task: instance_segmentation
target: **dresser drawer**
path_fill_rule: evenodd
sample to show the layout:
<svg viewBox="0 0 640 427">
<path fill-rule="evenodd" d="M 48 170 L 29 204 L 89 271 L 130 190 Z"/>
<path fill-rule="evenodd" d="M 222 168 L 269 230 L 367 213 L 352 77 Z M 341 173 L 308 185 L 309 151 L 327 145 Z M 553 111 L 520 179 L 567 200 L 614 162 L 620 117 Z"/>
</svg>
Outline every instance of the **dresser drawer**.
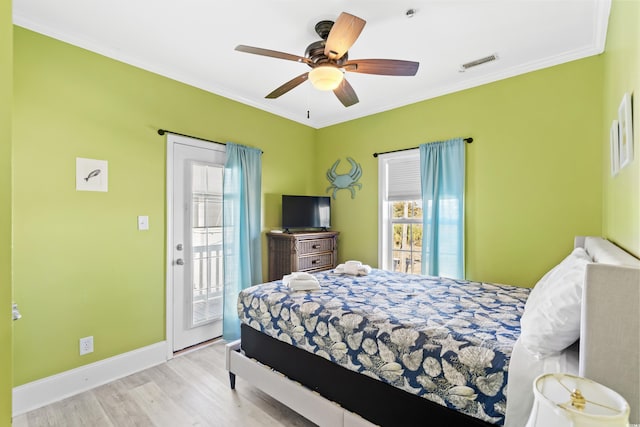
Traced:
<svg viewBox="0 0 640 427">
<path fill-rule="evenodd" d="M 324 239 L 302 240 L 298 242 L 298 251 L 299 255 L 302 255 L 333 251 L 334 247 L 334 238 L 326 238 Z"/>
<path fill-rule="evenodd" d="M 333 268 L 333 253 L 329 252 L 316 255 L 301 256 L 298 260 L 298 271 L 311 270 L 315 270 L 328 269 Z"/>
<path fill-rule="evenodd" d="M 339 233 L 334 231 L 310 231 L 294 233 L 277 233 L 271 232 L 267 233 L 269 252 L 269 281 L 279 280 L 285 275 L 295 271 L 314 272 L 328 270 L 336 267 L 337 257 L 337 238 Z"/>
</svg>

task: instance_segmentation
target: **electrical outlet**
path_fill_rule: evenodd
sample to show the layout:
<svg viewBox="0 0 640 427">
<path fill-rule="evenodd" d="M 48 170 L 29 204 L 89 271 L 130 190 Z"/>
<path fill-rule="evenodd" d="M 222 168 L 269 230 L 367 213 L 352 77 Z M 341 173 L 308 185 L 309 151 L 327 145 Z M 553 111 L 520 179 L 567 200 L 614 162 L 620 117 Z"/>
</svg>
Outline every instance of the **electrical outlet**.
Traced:
<svg viewBox="0 0 640 427">
<path fill-rule="evenodd" d="M 79 344 L 80 355 L 83 355 L 94 352 L 93 336 L 89 336 L 89 337 L 80 338 L 80 346 Z"/>
</svg>

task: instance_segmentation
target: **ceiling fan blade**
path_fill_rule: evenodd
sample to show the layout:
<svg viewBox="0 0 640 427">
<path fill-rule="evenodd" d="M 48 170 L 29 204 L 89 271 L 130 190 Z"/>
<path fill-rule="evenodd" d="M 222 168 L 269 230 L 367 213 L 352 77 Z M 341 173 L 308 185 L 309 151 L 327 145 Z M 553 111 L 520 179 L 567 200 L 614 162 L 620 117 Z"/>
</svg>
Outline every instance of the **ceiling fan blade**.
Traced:
<svg viewBox="0 0 640 427">
<path fill-rule="evenodd" d="M 307 72 L 300 75 L 285 83 L 264 97 L 266 98 L 273 99 L 277 98 L 282 95 L 293 89 L 307 80 L 308 80 L 308 72 Z"/>
<path fill-rule="evenodd" d="M 339 86 L 333 91 L 342 104 L 346 107 L 353 105 L 359 102 L 359 100 L 353 88 L 346 79 L 343 79 Z"/>
<path fill-rule="evenodd" d="M 339 59 L 347 52 L 354 43 L 364 28 L 366 21 L 353 15 L 343 12 L 335 22 L 327 38 L 324 54 L 331 59 Z"/>
<path fill-rule="evenodd" d="M 346 71 L 359 73 L 383 75 L 396 76 L 413 76 L 416 74 L 420 63 L 411 61 L 386 59 L 365 59 L 363 60 L 354 60 L 345 62 L 342 66 Z"/>
<path fill-rule="evenodd" d="M 299 56 L 282 52 L 272 50 L 249 46 L 243 45 L 237 45 L 235 50 L 242 52 L 271 57 L 281 59 L 289 60 L 304 63 L 309 63 L 310 59 Z"/>
</svg>

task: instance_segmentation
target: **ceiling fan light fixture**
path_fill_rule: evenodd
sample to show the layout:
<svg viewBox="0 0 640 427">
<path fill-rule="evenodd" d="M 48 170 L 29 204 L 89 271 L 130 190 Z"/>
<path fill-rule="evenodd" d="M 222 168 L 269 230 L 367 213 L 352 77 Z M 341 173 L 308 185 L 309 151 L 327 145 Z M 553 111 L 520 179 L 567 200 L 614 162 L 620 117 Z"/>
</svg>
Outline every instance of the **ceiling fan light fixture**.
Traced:
<svg viewBox="0 0 640 427">
<path fill-rule="evenodd" d="M 344 77 L 343 72 L 335 66 L 327 65 L 320 65 L 309 72 L 308 78 L 316 89 L 324 91 L 328 91 L 336 89 L 342 81 Z"/>
</svg>

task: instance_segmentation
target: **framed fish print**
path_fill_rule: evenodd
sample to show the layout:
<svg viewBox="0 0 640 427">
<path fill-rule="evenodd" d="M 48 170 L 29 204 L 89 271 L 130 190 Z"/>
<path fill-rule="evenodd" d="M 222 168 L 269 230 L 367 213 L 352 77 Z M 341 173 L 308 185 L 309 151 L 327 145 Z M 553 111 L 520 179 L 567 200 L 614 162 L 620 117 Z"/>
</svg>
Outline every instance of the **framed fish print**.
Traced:
<svg viewBox="0 0 640 427">
<path fill-rule="evenodd" d="M 108 162 L 105 160 L 100 160 L 81 158 L 76 158 L 76 191 L 87 191 L 108 192 Z"/>
</svg>

